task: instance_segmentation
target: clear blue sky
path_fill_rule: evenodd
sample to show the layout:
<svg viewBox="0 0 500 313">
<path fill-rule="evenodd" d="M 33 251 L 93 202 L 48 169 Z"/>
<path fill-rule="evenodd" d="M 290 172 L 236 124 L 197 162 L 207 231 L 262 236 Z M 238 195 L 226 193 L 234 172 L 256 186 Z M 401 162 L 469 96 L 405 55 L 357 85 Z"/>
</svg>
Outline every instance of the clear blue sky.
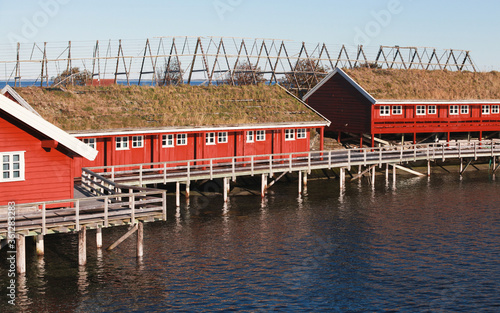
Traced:
<svg viewBox="0 0 500 313">
<path fill-rule="evenodd" d="M 110 0 L 24 0 L 20 1 L 0 0 L 0 45 L 8 44 L 17 39 L 25 42 L 78 41 L 116 39 L 143 39 L 158 36 L 223 36 L 288 39 L 313 43 L 324 42 L 330 45 L 363 43 L 368 49 L 376 50 L 378 45 L 422 46 L 471 50 L 472 57 L 481 70 L 500 70 L 500 43 L 498 39 L 500 28 L 500 1 L 493 0 L 475 1 L 467 0 L 321 0 L 317 1 L 277 0 L 198 0 L 170 1 L 150 0 L 146 1 Z M 35 29 L 29 29 L 28 24 L 33 24 Z"/>
</svg>

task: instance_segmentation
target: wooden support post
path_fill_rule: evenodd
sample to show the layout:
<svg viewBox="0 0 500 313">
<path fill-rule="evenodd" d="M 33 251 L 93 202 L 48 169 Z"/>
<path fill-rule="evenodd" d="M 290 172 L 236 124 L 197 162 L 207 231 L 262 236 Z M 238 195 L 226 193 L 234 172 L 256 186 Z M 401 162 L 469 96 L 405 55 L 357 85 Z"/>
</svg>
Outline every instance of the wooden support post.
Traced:
<svg viewBox="0 0 500 313">
<path fill-rule="evenodd" d="M 393 176 L 393 183 L 396 183 L 396 166 L 395 164 L 391 165 L 393 166 L 393 174 L 392 172 Z"/>
<path fill-rule="evenodd" d="M 464 159 L 460 158 L 460 166 L 459 171 L 461 175 L 463 172 L 463 160 Z"/>
<path fill-rule="evenodd" d="M 165 222 L 167 219 L 167 204 L 166 195 L 166 191 L 163 191 L 162 194 L 162 218 Z"/>
<path fill-rule="evenodd" d="M 431 176 L 431 162 L 429 159 L 427 162 L 427 175 L 430 176 Z"/>
<path fill-rule="evenodd" d="M 389 179 L 389 163 L 386 163 L 385 176 L 387 182 Z"/>
<path fill-rule="evenodd" d="M 101 249 L 102 247 L 102 227 L 99 227 L 99 225 L 96 229 L 96 245 L 98 249 Z"/>
<path fill-rule="evenodd" d="M 16 270 L 18 274 L 24 274 L 26 271 L 26 261 L 25 236 L 22 234 L 17 234 L 16 247 Z"/>
<path fill-rule="evenodd" d="M 302 182 L 303 184 L 302 175 L 302 171 L 298 171 L 298 193 L 301 194 L 302 192 Z"/>
<path fill-rule="evenodd" d="M 180 183 L 178 180 L 176 183 L 176 207 L 180 207 Z"/>
<path fill-rule="evenodd" d="M 81 267 L 82 266 L 86 265 L 87 258 L 86 249 L 86 227 L 84 224 L 79 231 L 78 234 L 78 263 Z"/>
<path fill-rule="evenodd" d="M 344 188 L 345 184 L 345 168 L 340 168 L 340 188 Z"/>
<path fill-rule="evenodd" d="M 44 235 L 42 234 L 40 234 L 35 236 L 36 246 L 36 254 L 39 256 L 43 256 L 44 254 Z"/>
<path fill-rule="evenodd" d="M 189 201 L 190 189 L 190 182 L 189 179 L 186 183 L 186 190 L 185 194 L 186 198 L 186 201 Z"/>
<path fill-rule="evenodd" d="M 266 174 L 262 174 L 261 183 L 261 196 L 262 198 L 265 197 L 265 193 L 267 188 L 267 176 Z"/>
<path fill-rule="evenodd" d="M 305 189 L 307 186 L 308 174 L 306 170 L 303 174 L 303 185 Z"/>
<path fill-rule="evenodd" d="M 376 170 L 375 172 L 376 166 L 373 166 L 371 170 L 372 170 L 372 178 L 371 180 L 373 186 L 375 183 L 375 178 Z"/>
<path fill-rule="evenodd" d="M 225 177 L 223 179 L 223 198 L 224 202 L 227 202 L 228 198 L 228 189 L 227 187 L 228 183 L 228 179 L 229 178 Z"/>
<path fill-rule="evenodd" d="M 139 221 L 137 227 L 138 225 L 137 232 L 137 257 L 140 258 L 143 256 L 143 222 L 141 221 Z"/>
</svg>

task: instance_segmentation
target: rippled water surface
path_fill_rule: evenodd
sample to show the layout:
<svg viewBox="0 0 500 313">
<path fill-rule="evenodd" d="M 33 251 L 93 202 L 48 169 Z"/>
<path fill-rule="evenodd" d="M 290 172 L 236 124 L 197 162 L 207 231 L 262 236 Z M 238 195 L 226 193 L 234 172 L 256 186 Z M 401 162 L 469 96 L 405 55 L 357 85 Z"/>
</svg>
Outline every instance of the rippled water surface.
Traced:
<svg viewBox="0 0 500 313">
<path fill-rule="evenodd" d="M 429 178 L 402 178 L 394 185 L 380 178 L 373 188 L 367 182 L 347 184 L 345 191 L 340 192 L 337 180 L 310 181 L 306 195 L 297 198 L 297 183 L 275 184 L 262 202 L 259 196 L 232 196 L 228 205 L 223 204 L 221 197 L 192 197 L 189 206 L 184 205 L 177 211 L 170 204 L 169 221 L 144 224 L 145 242 L 144 259 L 135 259 L 135 237 L 131 237 L 112 252 L 96 251 L 93 231 L 88 231 L 88 266 L 77 267 L 77 235 L 46 235 L 46 256 L 39 260 L 34 254 L 34 243 L 28 239 L 28 270 L 25 278 L 18 277 L 17 309 L 33 312 L 67 312 L 260 311 L 305 311 L 374 312 L 391 311 L 414 312 L 500 312 L 500 185 L 484 171 L 471 172 L 462 179 L 456 174 L 436 174 Z M 2 293 L 0 311 L 9 312 L 13 308 L 7 304 L 7 254 L 3 249 L 0 254 L 2 267 L 0 271 Z M 126 227 L 104 229 L 104 246 L 109 245 L 127 231 Z"/>
</svg>

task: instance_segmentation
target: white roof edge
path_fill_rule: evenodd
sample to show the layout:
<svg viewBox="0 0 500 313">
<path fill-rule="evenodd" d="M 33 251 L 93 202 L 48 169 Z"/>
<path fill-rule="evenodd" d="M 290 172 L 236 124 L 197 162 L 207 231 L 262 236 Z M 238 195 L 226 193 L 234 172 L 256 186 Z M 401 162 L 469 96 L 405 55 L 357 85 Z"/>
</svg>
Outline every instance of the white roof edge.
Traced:
<svg viewBox="0 0 500 313">
<path fill-rule="evenodd" d="M 9 93 L 20 105 L 36 115 L 40 116 L 40 114 L 30 106 L 28 102 L 17 93 L 11 86 L 7 85 L 0 91 L 0 92 L 3 96 L 5 93 Z"/>
<path fill-rule="evenodd" d="M 315 127 L 327 126 L 329 125 L 327 121 L 323 122 L 298 122 L 282 124 L 262 124 L 238 126 L 234 126 L 202 127 L 179 127 L 175 128 L 171 127 L 162 129 L 146 129 L 124 130 L 93 132 L 71 132 L 71 135 L 78 137 L 94 137 L 105 136 L 128 135 L 158 134 L 161 133 L 167 134 L 168 133 L 193 132 L 206 131 L 216 131 L 220 130 L 222 131 L 239 130 L 250 129 L 250 130 L 274 128 Z"/>
<path fill-rule="evenodd" d="M 285 88 L 279 84 L 277 84 L 279 87 L 286 91 L 289 95 L 293 97 L 316 114 L 325 120 L 329 124 L 326 126 L 330 126 L 331 122 L 330 120 L 329 120 L 324 116 L 316 110 L 310 106 L 301 99 L 296 96 L 289 91 Z"/>
<path fill-rule="evenodd" d="M 373 104 L 376 103 L 376 99 L 374 98 L 356 82 L 340 68 L 336 67 L 333 71 L 329 73 L 326 77 L 310 90 L 303 98 L 304 101 L 313 94 L 330 79 L 334 76 L 334 75 L 339 74 L 345 79 L 359 92 Z"/>
<path fill-rule="evenodd" d="M 54 125 L 8 98 L 0 95 L 0 109 L 20 121 L 31 127 L 46 136 L 56 141 L 68 149 L 85 158 L 92 161 L 96 158 L 98 151 L 90 147 Z"/>
</svg>

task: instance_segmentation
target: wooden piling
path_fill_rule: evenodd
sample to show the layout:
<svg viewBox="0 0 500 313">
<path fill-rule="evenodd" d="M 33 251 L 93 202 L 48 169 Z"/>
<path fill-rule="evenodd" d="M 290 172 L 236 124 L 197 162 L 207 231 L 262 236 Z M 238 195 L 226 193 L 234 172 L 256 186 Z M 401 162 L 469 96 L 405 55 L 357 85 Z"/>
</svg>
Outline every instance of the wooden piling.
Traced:
<svg viewBox="0 0 500 313">
<path fill-rule="evenodd" d="M 304 171 L 303 176 L 303 182 L 304 190 L 307 186 L 307 183 L 308 175 L 307 171 Z"/>
<path fill-rule="evenodd" d="M 78 233 L 78 263 L 81 267 L 82 266 L 86 265 L 87 258 L 86 251 L 86 225 L 82 226 L 79 232 Z"/>
<path fill-rule="evenodd" d="M 430 176 L 431 176 L 431 164 L 429 159 L 427 162 L 427 175 Z"/>
<path fill-rule="evenodd" d="M 17 234 L 16 247 L 16 270 L 18 274 L 24 274 L 26 271 L 26 261 L 25 236 L 22 234 Z"/>
<path fill-rule="evenodd" d="M 186 183 L 186 189 L 185 191 L 186 201 L 189 201 L 190 189 L 190 180 L 187 180 Z"/>
<path fill-rule="evenodd" d="M 394 165 L 392 165 L 393 169 L 392 173 L 393 175 L 393 183 L 397 182 L 396 181 L 396 166 Z"/>
<path fill-rule="evenodd" d="M 96 245 L 98 249 L 101 249 L 102 247 L 102 228 L 98 226 L 96 229 Z"/>
<path fill-rule="evenodd" d="M 176 183 L 176 207 L 180 207 L 180 183 L 178 180 Z"/>
<path fill-rule="evenodd" d="M 44 235 L 42 234 L 40 234 L 35 236 L 36 248 L 36 254 L 39 256 L 43 256 L 44 254 Z"/>
<path fill-rule="evenodd" d="M 372 179 L 371 180 L 373 186 L 375 184 L 375 180 L 376 170 L 375 171 L 376 167 L 374 166 L 373 165 L 371 171 L 372 177 Z"/>
<path fill-rule="evenodd" d="M 227 187 L 228 183 L 228 179 L 229 178 L 225 177 L 223 179 L 223 198 L 224 202 L 227 202 L 228 198 L 228 189 Z"/>
<path fill-rule="evenodd" d="M 262 174 L 261 177 L 261 196 L 262 198 L 265 197 L 265 193 L 267 188 L 267 176 L 266 174 Z"/>
<path fill-rule="evenodd" d="M 143 256 L 143 222 L 141 221 L 138 222 L 137 235 L 137 257 L 139 258 Z"/>
<path fill-rule="evenodd" d="M 298 173 L 298 193 L 301 194 L 302 192 L 302 184 L 303 182 L 302 177 L 302 173 L 300 170 Z"/>
<path fill-rule="evenodd" d="M 345 184 L 345 168 L 341 167 L 343 168 L 340 168 L 340 188 L 344 188 Z"/>
</svg>

